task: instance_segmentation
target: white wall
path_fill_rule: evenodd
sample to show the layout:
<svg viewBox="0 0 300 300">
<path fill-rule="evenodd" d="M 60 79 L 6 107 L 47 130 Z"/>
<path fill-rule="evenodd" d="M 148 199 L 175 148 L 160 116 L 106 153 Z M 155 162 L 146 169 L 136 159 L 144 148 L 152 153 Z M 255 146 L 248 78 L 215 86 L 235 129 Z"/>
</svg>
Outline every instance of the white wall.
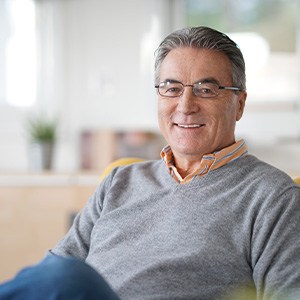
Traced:
<svg viewBox="0 0 300 300">
<path fill-rule="evenodd" d="M 168 14 L 170 2 L 157 0 L 151 1 L 143 0 L 115 1 L 93 0 L 71 0 L 61 1 L 45 0 L 38 2 L 37 13 L 39 25 L 38 32 L 41 40 L 40 51 L 41 62 L 39 69 L 39 79 L 38 104 L 35 110 L 46 112 L 51 116 L 58 115 L 60 120 L 60 135 L 57 147 L 56 168 L 69 170 L 76 169 L 79 164 L 79 153 L 78 149 L 80 132 L 85 129 L 102 128 L 138 128 L 157 130 L 156 121 L 156 100 L 152 72 L 154 50 L 163 36 L 170 31 Z M 6 171 L 13 170 L 28 170 L 27 149 L 27 142 L 22 128 L 28 113 L 8 107 L 2 107 L 0 113 L 1 126 L 0 133 L 1 142 L 0 149 L 0 170 Z"/>
<path fill-rule="evenodd" d="M 133 128 L 157 130 L 156 119 L 156 99 L 153 84 L 153 53 L 162 37 L 182 23 L 178 13 L 178 6 L 173 7 L 170 0 L 117 0 L 113 1 L 97 0 L 44 0 L 38 2 L 39 35 L 41 40 L 40 55 L 38 104 L 34 109 L 38 111 L 46 111 L 50 116 L 58 115 L 60 119 L 55 168 L 59 170 L 76 170 L 79 166 L 79 135 L 82 130 L 102 128 L 129 129 Z M 254 111 L 246 109 L 245 115 L 237 127 L 237 135 L 247 140 L 252 151 L 268 161 L 293 173 L 300 172 L 300 160 L 295 151 L 300 143 L 295 141 L 300 135 L 300 114 L 298 108 L 292 111 Z M 23 127 L 28 114 L 27 110 L 18 110 L 3 105 L 0 109 L 0 171 L 24 171 L 28 170 L 27 142 Z M 270 155 L 271 151 L 279 140 L 287 137 L 294 139 L 293 143 L 286 143 L 285 152 L 282 156 L 278 154 Z M 294 162 L 292 167 L 284 162 L 286 152 Z M 175 1 L 180 7 L 180 0 Z"/>
</svg>

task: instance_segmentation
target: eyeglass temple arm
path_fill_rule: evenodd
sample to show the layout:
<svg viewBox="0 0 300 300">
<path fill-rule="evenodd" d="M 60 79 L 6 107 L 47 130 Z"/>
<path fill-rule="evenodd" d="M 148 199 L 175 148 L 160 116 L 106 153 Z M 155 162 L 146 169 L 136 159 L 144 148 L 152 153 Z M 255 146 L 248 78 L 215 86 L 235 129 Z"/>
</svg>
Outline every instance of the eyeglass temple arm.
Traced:
<svg viewBox="0 0 300 300">
<path fill-rule="evenodd" d="M 242 91 L 241 90 L 241 89 L 237 87 L 233 87 L 219 86 L 219 89 L 228 90 Z"/>
</svg>

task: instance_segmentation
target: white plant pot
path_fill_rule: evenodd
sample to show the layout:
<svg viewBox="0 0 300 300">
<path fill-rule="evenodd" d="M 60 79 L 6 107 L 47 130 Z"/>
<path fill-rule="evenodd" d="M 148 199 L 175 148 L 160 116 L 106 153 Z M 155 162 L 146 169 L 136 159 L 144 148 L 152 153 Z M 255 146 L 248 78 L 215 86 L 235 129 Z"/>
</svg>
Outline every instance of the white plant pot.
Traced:
<svg viewBox="0 0 300 300">
<path fill-rule="evenodd" d="M 47 170 L 53 169 L 52 168 L 53 157 L 54 149 L 54 143 L 52 142 L 32 142 L 30 146 L 30 154 L 29 152 L 30 160 L 30 164 L 32 169 L 36 171 Z"/>
</svg>

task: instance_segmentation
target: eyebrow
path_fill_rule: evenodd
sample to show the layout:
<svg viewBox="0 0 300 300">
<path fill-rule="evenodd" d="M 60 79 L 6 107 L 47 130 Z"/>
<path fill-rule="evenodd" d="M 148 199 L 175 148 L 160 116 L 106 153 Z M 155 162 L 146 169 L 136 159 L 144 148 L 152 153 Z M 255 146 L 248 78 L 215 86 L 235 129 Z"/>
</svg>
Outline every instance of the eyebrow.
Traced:
<svg viewBox="0 0 300 300">
<path fill-rule="evenodd" d="M 194 84 L 199 83 L 213 83 L 219 85 L 220 85 L 220 82 L 216 79 L 213 77 L 207 77 L 209 78 L 204 78 L 200 80 L 198 80 L 195 82 L 194 83 Z"/>
<path fill-rule="evenodd" d="M 219 85 L 220 85 L 220 82 L 216 79 L 213 77 L 208 77 L 206 78 L 205 78 L 198 80 L 194 82 L 193 83 L 193 84 L 202 83 L 213 83 Z M 174 79 L 168 78 L 161 82 L 179 83 L 183 83 L 181 81 Z"/>
<path fill-rule="evenodd" d="M 168 79 L 166 79 L 163 81 L 162 82 L 178 83 L 183 83 L 181 81 L 174 79 L 166 78 Z"/>
</svg>

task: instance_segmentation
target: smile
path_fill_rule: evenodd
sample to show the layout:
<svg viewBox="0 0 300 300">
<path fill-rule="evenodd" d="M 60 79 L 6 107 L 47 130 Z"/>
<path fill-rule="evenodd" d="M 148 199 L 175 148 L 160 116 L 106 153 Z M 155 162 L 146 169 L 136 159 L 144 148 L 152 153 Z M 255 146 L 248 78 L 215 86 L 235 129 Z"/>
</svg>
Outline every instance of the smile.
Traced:
<svg viewBox="0 0 300 300">
<path fill-rule="evenodd" d="M 205 125 L 203 124 L 176 124 L 178 127 L 183 128 L 199 128 Z"/>
</svg>

